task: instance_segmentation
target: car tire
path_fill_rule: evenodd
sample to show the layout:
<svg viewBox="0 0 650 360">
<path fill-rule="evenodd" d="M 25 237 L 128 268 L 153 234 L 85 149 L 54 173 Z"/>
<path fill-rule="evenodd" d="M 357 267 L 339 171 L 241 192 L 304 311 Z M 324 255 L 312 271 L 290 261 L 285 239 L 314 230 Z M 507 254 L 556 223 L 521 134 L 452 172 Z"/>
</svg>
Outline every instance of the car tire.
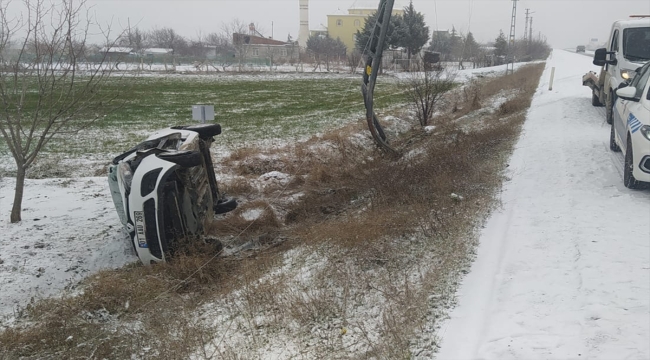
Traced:
<svg viewBox="0 0 650 360">
<path fill-rule="evenodd" d="M 598 97 L 595 93 L 592 93 L 592 105 L 596 107 L 602 107 L 603 105 L 600 101 Z"/>
<path fill-rule="evenodd" d="M 610 137 L 609 146 L 611 151 L 616 152 L 620 152 L 621 150 L 619 146 L 617 144 L 615 140 L 615 130 L 613 122 L 610 126 Z"/>
<path fill-rule="evenodd" d="M 608 124 L 612 124 L 613 118 L 613 110 L 615 101 L 613 92 L 610 92 L 610 93 L 606 101 L 606 120 Z"/>
<path fill-rule="evenodd" d="M 177 126 L 171 128 L 175 129 L 186 130 L 193 131 L 199 134 L 199 137 L 203 139 L 210 138 L 215 136 L 221 134 L 221 128 L 220 124 L 199 124 L 195 125 Z"/>
<path fill-rule="evenodd" d="M 182 167 L 188 168 L 197 166 L 202 164 L 203 158 L 202 154 L 197 151 L 171 151 L 167 152 L 164 152 L 157 154 L 159 158 L 176 164 Z"/>
<path fill-rule="evenodd" d="M 624 186 L 630 189 L 635 189 L 639 187 L 640 183 L 641 182 L 637 181 L 633 175 L 634 162 L 633 161 L 633 152 L 631 140 L 630 136 L 628 133 L 627 141 L 625 157 L 624 168 Z"/>
</svg>

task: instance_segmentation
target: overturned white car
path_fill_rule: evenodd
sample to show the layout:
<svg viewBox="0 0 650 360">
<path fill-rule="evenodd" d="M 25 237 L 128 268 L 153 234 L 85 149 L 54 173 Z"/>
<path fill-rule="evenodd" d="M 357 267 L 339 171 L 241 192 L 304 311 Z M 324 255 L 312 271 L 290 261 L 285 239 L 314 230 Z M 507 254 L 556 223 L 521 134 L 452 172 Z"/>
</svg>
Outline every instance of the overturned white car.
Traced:
<svg viewBox="0 0 650 360">
<path fill-rule="evenodd" d="M 131 237 L 135 251 L 142 262 L 146 265 L 164 261 L 173 254 L 183 239 L 200 239 L 205 242 L 204 233 L 205 227 L 215 214 L 224 213 L 235 209 L 237 205 L 236 200 L 226 200 L 219 192 L 209 149 L 213 141 L 213 137 L 221 133 L 220 124 L 203 124 L 201 125 L 177 126 L 160 130 L 130 150 L 115 158 L 109 168 L 109 185 L 114 203 L 120 220 Z M 218 252 L 222 244 L 213 240 Z"/>
</svg>

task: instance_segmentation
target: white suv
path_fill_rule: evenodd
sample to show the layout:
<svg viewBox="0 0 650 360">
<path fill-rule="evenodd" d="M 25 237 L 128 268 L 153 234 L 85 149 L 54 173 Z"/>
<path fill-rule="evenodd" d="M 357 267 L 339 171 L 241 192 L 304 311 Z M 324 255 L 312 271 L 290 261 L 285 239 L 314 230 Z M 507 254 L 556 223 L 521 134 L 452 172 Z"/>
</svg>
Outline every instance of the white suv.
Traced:
<svg viewBox="0 0 650 360">
<path fill-rule="evenodd" d="M 617 99 L 613 113 L 613 120 L 610 133 L 610 149 L 617 152 L 622 150 L 625 156 L 624 177 L 624 185 L 629 188 L 636 188 L 650 181 L 650 80 L 650 62 L 636 70 L 636 75 L 629 86 L 619 88 L 616 92 Z"/>
</svg>

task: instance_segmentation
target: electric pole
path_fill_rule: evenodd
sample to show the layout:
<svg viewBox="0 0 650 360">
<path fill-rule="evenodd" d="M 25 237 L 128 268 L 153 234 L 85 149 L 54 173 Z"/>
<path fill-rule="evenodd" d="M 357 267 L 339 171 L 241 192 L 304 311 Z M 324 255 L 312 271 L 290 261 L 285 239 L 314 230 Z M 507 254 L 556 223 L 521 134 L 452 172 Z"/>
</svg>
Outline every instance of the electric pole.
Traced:
<svg viewBox="0 0 650 360">
<path fill-rule="evenodd" d="M 529 41 L 532 41 L 533 40 L 532 36 L 533 32 L 533 25 L 532 27 L 533 22 L 533 18 L 531 15 L 530 19 L 529 34 Z"/>
<path fill-rule="evenodd" d="M 508 54 L 509 58 L 507 61 L 506 75 L 509 71 L 514 74 L 514 59 L 515 47 L 514 49 L 515 41 L 516 17 L 517 0 L 512 0 L 513 4 L 511 23 L 509 39 L 508 44 Z"/>
<path fill-rule="evenodd" d="M 525 26 L 524 37 L 524 41 L 525 43 L 528 39 L 528 29 L 529 17 L 529 13 L 530 9 L 528 8 L 526 8 L 526 17 Z"/>
</svg>

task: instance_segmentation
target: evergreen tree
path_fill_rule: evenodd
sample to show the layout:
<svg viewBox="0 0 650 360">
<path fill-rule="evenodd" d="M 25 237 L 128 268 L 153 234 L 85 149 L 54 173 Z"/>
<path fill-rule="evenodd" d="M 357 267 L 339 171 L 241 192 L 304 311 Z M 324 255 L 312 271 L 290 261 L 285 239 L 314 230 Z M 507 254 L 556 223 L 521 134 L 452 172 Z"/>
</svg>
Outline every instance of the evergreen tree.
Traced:
<svg viewBox="0 0 650 360">
<path fill-rule="evenodd" d="M 474 37 L 472 33 L 473 32 L 468 32 L 468 33 L 464 40 L 463 49 L 463 58 L 471 59 L 472 58 L 477 55 L 479 50 L 479 46 Z"/>
<path fill-rule="evenodd" d="M 449 44 L 450 52 L 453 58 L 456 59 L 460 58 L 462 56 L 463 48 L 463 40 L 458 34 L 453 25 L 452 26 L 452 30 L 450 34 L 450 39 Z"/>
<path fill-rule="evenodd" d="M 397 20 L 394 39 L 396 46 L 406 48 L 407 50 L 409 60 L 412 55 L 416 55 L 429 40 L 429 29 L 425 23 L 423 14 L 415 10 L 411 0 L 410 5 L 404 8 L 404 15 Z"/>
<path fill-rule="evenodd" d="M 365 55 L 367 52 L 367 48 L 366 48 L 369 44 L 370 35 L 374 29 L 375 25 L 377 21 L 377 12 L 370 15 L 365 19 L 364 27 L 361 31 L 357 30 L 355 44 L 357 49 Z M 383 50 L 391 46 L 396 46 L 395 31 L 398 24 L 401 20 L 401 16 L 391 16 L 387 32 L 387 37 L 386 42 Z"/>
<path fill-rule="evenodd" d="M 428 50 L 441 53 L 443 55 L 449 55 L 451 52 L 450 41 L 451 37 L 449 32 L 435 31 L 431 38 L 431 43 Z"/>
<path fill-rule="evenodd" d="M 499 35 L 495 40 L 495 55 L 498 56 L 505 56 L 507 53 L 508 42 L 502 30 L 501 29 Z"/>
</svg>

